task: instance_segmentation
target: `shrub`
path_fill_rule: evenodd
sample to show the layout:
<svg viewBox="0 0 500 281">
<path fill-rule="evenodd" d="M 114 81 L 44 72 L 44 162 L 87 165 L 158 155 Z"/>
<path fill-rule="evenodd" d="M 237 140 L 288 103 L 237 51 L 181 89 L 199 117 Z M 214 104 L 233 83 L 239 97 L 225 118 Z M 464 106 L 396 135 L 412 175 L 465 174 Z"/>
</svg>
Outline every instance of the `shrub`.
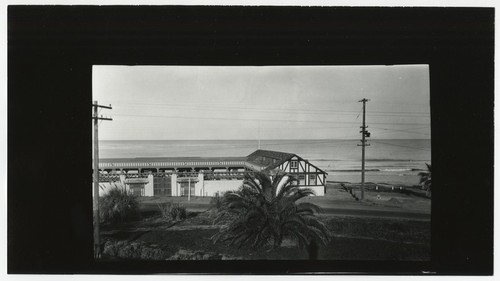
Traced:
<svg viewBox="0 0 500 281">
<path fill-rule="evenodd" d="M 156 260 L 164 260 L 168 258 L 168 254 L 160 248 L 153 246 L 141 241 L 127 242 L 129 241 L 113 241 L 109 240 L 104 243 L 104 248 L 103 253 L 110 257 L 115 257 L 125 259 L 133 259 Z"/>
<path fill-rule="evenodd" d="M 115 186 L 110 189 L 108 193 L 103 196 L 99 198 L 99 204 L 100 222 L 120 222 L 129 220 L 137 218 L 139 215 L 139 211 L 137 197 L 123 187 Z"/>
<path fill-rule="evenodd" d="M 418 175 L 420 178 L 419 182 L 423 189 L 430 192 L 432 187 L 431 168 L 431 164 L 426 163 L 427 169 L 428 170 L 418 173 Z"/>
<path fill-rule="evenodd" d="M 177 206 L 173 206 L 170 212 L 170 216 L 174 221 L 183 220 L 187 218 L 187 212 L 185 207 L 180 205 L 175 205 Z"/>
<path fill-rule="evenodd" d="M 221 254 L 209 252 L 199 251 L 195 251 L 180 249 L 174 255 L 167 259 L 172 260 L 220 260 L 224 257 Z"/>
<path fill-rule="evenodd" d="M 174 204 L 167 202 L 159 204 L 158 203 L 158 207 L 160 211 L 163 218 L 170 221 L 178 221 L 183 220 L 187 218 L 187 211 L 185 207 L 179 204 Z"/>
<path fill-rule="evenodd" d="M 230 245 L 235 245 L 239 247 L 246 245 L 256 248 L 270 246 L 274 249 L 281 245 L 285 237 L 298 242 L 299 246 L 305 247 L 318 242 L 325 244 L 329 242 L 331 235 L 328 229 L 314 214 L 320 211 L 318 206 L 311 203 L 299 203 L 295 201 L 315 193 L 311 189 L 299 188 L 296 179 L 280 174 L 275 175 L 273 181 L 265 173 L 255 173 L 255 176 L 247 175 L 244 180 L 242 187 L 237 191 L 229 191 L 223 197 L 222 206 L 216 219 L 216 223 L 222 225 L 219 231 L 212 238 L 213 242 L 228 241 Z"/>
<path fill-rule="evenodd" d="M 215 211 L 219 211 L 222 207 L 223 203 L 223 196 L 220 196 L 219 192 L 218 191 L 215 196 L 211 198 L 210 202 L 210 206 L 213 208 L 215 208 Z"/>
</svg>

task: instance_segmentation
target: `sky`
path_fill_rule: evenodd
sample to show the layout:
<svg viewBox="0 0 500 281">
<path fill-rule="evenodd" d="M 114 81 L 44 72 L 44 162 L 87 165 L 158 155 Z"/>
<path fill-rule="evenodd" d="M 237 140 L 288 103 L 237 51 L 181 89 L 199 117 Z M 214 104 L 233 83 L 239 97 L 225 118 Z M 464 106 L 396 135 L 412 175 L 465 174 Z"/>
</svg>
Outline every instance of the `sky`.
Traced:
<svg viewBox="0 0 500 281">
<path fill-rule="evenodd" d="M 112 109 L 101 109 L 99 115 L 111 117 L 114 121 L 100 121 L 99 138 L 103 140 L 201 140 L 234 139 L 359 139 L 363 116 L 361 99 L 366 98 L 366 123 L 372 139 L 430 139 L 430 90 L 428 65 L 398 65 L 394 66 L 151 66 L 93 66 L 93 100 L 103 105 L 111 104 Z"/>
</svg>

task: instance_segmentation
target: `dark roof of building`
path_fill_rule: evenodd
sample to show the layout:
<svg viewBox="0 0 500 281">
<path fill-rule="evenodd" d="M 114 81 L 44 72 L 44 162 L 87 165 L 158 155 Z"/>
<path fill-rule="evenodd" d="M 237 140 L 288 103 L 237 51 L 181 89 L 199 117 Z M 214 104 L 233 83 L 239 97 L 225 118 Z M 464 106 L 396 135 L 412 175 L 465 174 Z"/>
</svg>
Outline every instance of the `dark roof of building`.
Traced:
<svg viewBox="0 0 500 281">
<path fill-rule="evenodd" d="M 99 161 L 99 166 L 112 167 L 121 163 L 137 163 L 138 167 L 147 167 L 154 166 L 159 164 L 171 167 L 177 166 L 182 167 L 193 164 L 202 165 L 213 165 L 218 166 L 217 163 L 223 166 L 230 162 L 245 162 L 251 166 L 257 167 L 263 170 L 269 171 L 274 169 L 295 156 L 302 160 L 298 155 L 291 153 L 259 149 L 252 153 L 246 157 L 149 157 L 127 158 L 101 158 Z M 309 162 L 309 164 L 326 174 L 325 172 Z M 217 162 L 215 163 L 201 163 L 199 162 Z"/>
<path fill-rule="evenodd" d="M 275 151 L 263 150 L 258 149 L 247 157 L 247 162 L 252 164 L 257 165 L 267 170 L 271 170 L 292 158 L 296 154 Z"/>
<path fill-rule="evenodd" d="M 154 168 L 158 167 L 167 168 L 181 168 L 197 166 L 198 167 L 225 167 L 233 165 L 244 167 L 246 161 L 246 157 L 142 157 L 138 158 L 104 158 L 99 160 L 99 168 L 136 168 L 140 167 L 145 168 Z"/>
<path fill-rule="evenodd" d="M 128 162 L 126 163 L 148 162 L 188 162 L 211 161 L 246 161 L 246 157 L 139 157 L 135 158 L 100 158 L 99 161 L 101 163 L 121 163 Z"/>
<path fill-rule="evenodd" d="M 280 152 L 276 151 L 264 150 L 259 149 L 252 153 L 253 154 L 248 155 L 246 161 L 251 164 L 258 166 L 267 171 L 271 170 L 279 166 L 283 163 L 289 160 L 295 156 L 302 160 L 302 158 L 297 155 L 292 153 Z M 307 162 L 322 172 L 326 174 L 326 172 L 314 165 L 305 160 Z"/>
</svg>

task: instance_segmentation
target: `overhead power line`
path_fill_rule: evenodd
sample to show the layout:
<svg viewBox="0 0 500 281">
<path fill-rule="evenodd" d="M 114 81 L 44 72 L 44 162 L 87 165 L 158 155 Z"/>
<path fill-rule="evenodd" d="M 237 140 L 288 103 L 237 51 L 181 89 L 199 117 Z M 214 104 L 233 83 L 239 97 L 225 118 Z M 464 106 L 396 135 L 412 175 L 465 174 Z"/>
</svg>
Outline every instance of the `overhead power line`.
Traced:
<svg viewBox="0 0 500 281">
<path fill-rule="evenodd" d="M 378 129 L 387 131 L 381 134 L 387 134 L 395 132 L 402 132 L 412 134 L 424 135 L 429 136 L 431 135 L 428 133 L 424 133 L 415 131 L 415 130 L 422 129 L 429 129 L 429 126 L 424 127 L 412 128 L 412 130 L 404 130 L 388 128 L 372 127 L 370 128 L 374 129 Z M 380 135 L 380 134 L 381 133 L 377 134 Z"/>
<path fill-rule="evenodd" d="M 384 144 L 386 145 L 399 147 L 411 149 L 417 150 L 430 151 L 429 149 L 416 147 L 407 146 L 403 145 L 393 144 L 390 143 L 372 140 L 372 142 L 378 143 L 380 144 Z"/>
<path fill-rule="evenodd" d="M 296 108 L 265 108 L 230 106 L 225 106 L 206 104 L 201 105 L 187 104 L 175 104 L 177 105 L 169 104 L 133 104 L 121 103 L 128 106 L 136 108 L 139 106 L 166 108 L 191 108 L 199 110 L 216 111 L 226 110 L 227 111 L 250 111 L 257 112 L 280 113 L 295 113 L 319 115 L 353 115 L 358 113 L 358 111 L 338 110 L 316 108 L 312 109 Z M 403 116 L 424 118 L 429 117 L 430 113 L 422 112 L 401 112 L 379 111 L 370 112 L 371 115 L 378 116 Z"/>
<path fill-rule="evenodd" d="M 354 139 L 357 135 L 351 135 L 349 139 L 344 139 L 340 138 L 319 140 L 304 140 L 288 141 L 284 142 L 281 140 L 265 140 L 261 142 L 262 149 L 266 149 L 266 147 L 283 146 L 293 145 L 291 146 L 299 145 L 313 145 L 320 144 L 323 146 L 334 146 L 339 144 L 334 141 L 338 140 L 347 141 L 355 141 Z M 249 142 L 247 143 L 235 144 L 231 144 L 217 143 L 208 145 L 204 144 L 200 147 L 196 147 L 188 150 L 191 153 L 207 152 L 207 146 L 216 150 L 238 149 L 247 148 L 251 148 L 255 149 L 255 145 L 254 140 L 244 140 Z"/>
<path fill-rule="evenodd" d="M 138 117 L 146 118 L 150 117 L 157 118 L 185 119 L 205 120 L 209 119 L 210 120 L 225 120 L 236 121 L 234 120 L 243 121 L 257 121 L 280 122 L 303 123 L 314 123 L 337 124 L 352 124 L 356 122 L 338 121 L 311 120 L 296 120 L 286 119 L 288 120 L 282 119 L 268 119 L 246 118 L 236 118 L 214 117 L 210 117 L 202 116 L 204 117 L 186 116 L 177 116 L 155 115 L 147 115 L 125 114 L 115 114 L 115 116 L 119 116 Z M 397 125 L 428 125 L 424 123 L 412 123 L 390 122 L 372 122 L 372 124 L 383 124 L 388 125 L 386 124 Z"/>
</svg>

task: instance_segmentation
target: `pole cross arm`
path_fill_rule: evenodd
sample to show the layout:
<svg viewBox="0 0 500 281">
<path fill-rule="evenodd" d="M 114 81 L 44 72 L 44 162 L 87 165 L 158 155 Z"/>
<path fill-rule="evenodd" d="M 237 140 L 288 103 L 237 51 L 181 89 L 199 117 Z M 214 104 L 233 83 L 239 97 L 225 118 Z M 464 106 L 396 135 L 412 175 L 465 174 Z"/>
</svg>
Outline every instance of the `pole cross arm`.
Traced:
<svg viewBox="0 0 500 281">
<path fill-rule="evenodd" d="M 101 120 L 108 120 L 112 121 L 113 119 L 112 118 L 102 117 L 92 117 L 92 119 L 96 120 L 94 119 Z"/>
<path fill-rule="evenodd" d="M 92 106 L 101 108 L 112 109 L 111 105 L 108 106 L 96 104 L 92 104 Z"/>
</svg>

